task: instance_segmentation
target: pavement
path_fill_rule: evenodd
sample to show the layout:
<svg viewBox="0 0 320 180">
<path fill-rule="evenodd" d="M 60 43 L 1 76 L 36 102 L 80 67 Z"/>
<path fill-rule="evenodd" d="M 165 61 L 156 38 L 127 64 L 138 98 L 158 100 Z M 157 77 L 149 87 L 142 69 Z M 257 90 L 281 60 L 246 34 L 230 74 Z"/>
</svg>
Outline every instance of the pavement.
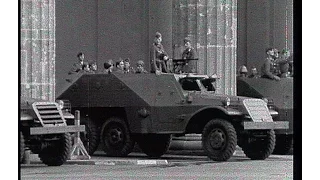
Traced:
<svg viewBox="0 0 320 180">
<path fill-rule="evenodd" d="M 134 152 L 130 153 L 127 157 L 107 157 L 103 151 L 98 150 L 89 159 L 75 160 L 67 160 L 66 165 L 164 165 L 173 164 L 186 163 L 191 164 L 189 163 L 209 162 L 211 161 L 202 150 L 170 150 L 165 154 L 161 157 L 156 159 L 151 159 L 143 153 L 139 152 Z M 38 164 L 43 164 L 39 158 L 37 154 L 29 154 L 29 164 L 20 164 L 23 166 L 27 166 L 31 164 L 33 165 Z M 245 156 L 242 151 L 241 148 L 237 147 L 234 156 Z"/>
<path fill-rule="evenodd" d="M 201 144 L 201 135 L 196 135 L 188 135 L 181 137 L 175 137 L 174 141 L 172 141 L 169 151 L 161 157 L 157 159 L 151 159 L 141 151 L 137 144 L 135 146 L 132 153 L 131 153 L 126 157 L 107 157 L 103 151 L 100 145 L 97 151 L 88 159 L 81 159 L 81 157 L 78 157 L 79 160 L 67 160 L 66 165 L 168 165 L 172 165 L 184 163 L 192 164 L 193 163 L 198 163 L 213 162 L 207 156 L 202 149 Z M 43 164 L 39 158 L 37 154 L 30 154 L 27 162 L 21 166 L 27 166 L 30 164 Z M 246 158 L 246 157 L 241 148 L 238 145 L 234 154 L 231 158 L 235 157 L 239 159 Z M 289 154 L 292 155 L 292 152 Z"/>
</svg>

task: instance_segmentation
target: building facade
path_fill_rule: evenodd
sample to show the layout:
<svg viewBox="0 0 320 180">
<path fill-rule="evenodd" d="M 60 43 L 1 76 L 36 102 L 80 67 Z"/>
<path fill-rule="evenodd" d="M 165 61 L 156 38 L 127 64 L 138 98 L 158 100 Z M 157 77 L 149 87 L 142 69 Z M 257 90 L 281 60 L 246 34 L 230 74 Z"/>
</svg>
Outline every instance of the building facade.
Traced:
<svg viewBox="0 0 320 180">
<path fill-rule="evenodd" d="M 67 84 L 65 80 L 73 63 L 77 61 L 76 55 L 80 52 L 85 53 L 85 60 L 89 62 L 93 61 L 98 64 L 98 71 L 102 70 L 104 62 L 110 59 L 116 61 L 120 58 L 130 58 L 132 66 L 139 60 L 144 60 L 149 70 L 149 49 L 153 41 L 155 32 L 161 32 L 163 39 L 163 44 L 170 57 L 179 58 L 182 52 L 183 40 L 186 36 L 191 38 L 199 59 L 197 63 L 197 73 L 210 75 L 215 74 L 219 77 L 216 83 L 217 93 L 236 95 L 236 82 L 237 64 L 259 65 L 260 59 L 264 57 L 264 49 L 269 46 L 283 47 L 283 41 L 277 38 L 283 35 L 278 29 L 283 28 L 283 23 L 277 25 L 278 13 L 284 13 L 277 5 L 281 0 L 248 0 L 244 1 L 230 0 L 134 0 L 127 1 L 117 0 L 68 1 L 62 0 L 20 0 L 21 4 L 21 96 L 53 100 Z M 291 47 L 290 41 L 286 41 L 286 45 Z M 269 10 L 264 10 L 263 6 L 268 6 Z M 266 12 L 261 14 L 261 8 Z M 291 22 L 286 20 L 287 25 Z M 270 23 L 273 19 L 274 23 Z"/>
</svg>

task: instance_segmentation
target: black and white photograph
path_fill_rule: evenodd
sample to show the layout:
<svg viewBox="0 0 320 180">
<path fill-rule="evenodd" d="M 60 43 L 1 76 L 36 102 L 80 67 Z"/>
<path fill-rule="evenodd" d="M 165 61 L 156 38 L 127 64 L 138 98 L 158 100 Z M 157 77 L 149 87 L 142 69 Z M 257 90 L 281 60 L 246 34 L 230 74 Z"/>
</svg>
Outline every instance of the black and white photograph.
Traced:
<svg viewBox="0 0 320 180">
<path fill-rule="evenodd" d="M 18 89 L 18 117 L 15 142 L 19 140 L 16 153 L 19 179 L 26 180 L 42 179 L 75 180 L 121 179 L 126 180 L 158 179 L 169 180 L 227 179 L 252 180 L 280 180 L 301 179 L 301 165 L 299 160 L 301 149 L 301 105 L 300 84 L 296 81 L 301 80 L 301 49 L 298 45 L 296 23 L 300 18 L 295 9 L 301 9 L 294 0 L 19 0 L 18 5 L 18 44 Z"/>
</svg>

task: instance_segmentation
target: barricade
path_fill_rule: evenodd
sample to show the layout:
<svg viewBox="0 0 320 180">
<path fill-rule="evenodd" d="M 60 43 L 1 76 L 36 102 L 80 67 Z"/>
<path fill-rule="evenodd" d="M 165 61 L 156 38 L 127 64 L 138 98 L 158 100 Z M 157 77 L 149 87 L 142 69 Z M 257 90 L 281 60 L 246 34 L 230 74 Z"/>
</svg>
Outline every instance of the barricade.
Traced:
<svg viewBox="0 0 320 180">
<path fill-rule="evenodd" d="M 86 160 L 91 159 L 90 155 L 89 155 L 84 146 L 80 138 L 80 132 L 76 132 L 74 135 L 74 143 L 71 149 L 69 157 L 70 160 Z M 77 110 L 75 112 L 75 125 L 79 126 L 80 124 L 80 112 L 81 111 Z"/>
</svg>

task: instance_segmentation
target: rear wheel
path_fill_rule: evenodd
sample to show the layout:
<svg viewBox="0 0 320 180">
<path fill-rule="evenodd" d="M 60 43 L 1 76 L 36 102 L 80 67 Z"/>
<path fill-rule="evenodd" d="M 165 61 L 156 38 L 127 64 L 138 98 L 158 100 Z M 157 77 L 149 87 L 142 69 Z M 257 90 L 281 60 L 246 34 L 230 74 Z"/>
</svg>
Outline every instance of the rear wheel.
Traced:
<svg viewBox="0 0 320 180">
<path fill-rule="evenodd" d="M 202 145 L 209 158 L 215 161 L 227 161 L 233 154 L 236 148 L 237 142 L 237 135 L 235 130 L 232 124 L 229 122 L 225 120 L 221 119 L 215 119 L 210 121 L 205 125 L 205 126 L 202 133 Z"/>
<path fill-rule="evenodd" d="M 244 141 L 242 148 L 247 157 L 248 157 L 253 160 L 263 160 L 269 157 L 272 152 L 273 152 L 275 145 L 275 134 L 274 130 L 269 130 L 265 132 L 258 135 L 251 135 L 246 139 Z"/>
<path fill-rule="evenodd" d="M 169 148 L 171 140 L 171 135 L 165 134 L 148 134 L 144 135 L 138 135 L 136 136 L 136 140 L 138 144 L 142 151 L 150 157 L 152 158 L 156 158 L 160 157 L 164 154 L 166 153 Z"/>
<path fill-rule="evenodd" d="M 71 146 L 71 137 L 69 133 L 64 133 L 66 134 L 56 135 L 47 139 L 44 143 L 45 143 L 43 149 L 40 151 L 39 156 L 40 160 L 45 164 L 51 166 L 59 166 L 66 162 L 67 159 L 69 155 L 69 153 Z"/>
<path fill-rule="evenodd" d="M 83 142 L 84 146 L 89 154 L 90 155 L 94 154 L 94 153 L 97 149 L 99 145 L 100 141 L 100 137 L 99 133 L 100 133 L 98 128 L 96 124 L 91 120 L 90 119 L 86 119 L 85 124 L 84 122 L 85 128 L 85 132 L 81 132 L 80 135 L 81 141 Z"/>
<path fill-rule="evenodd" d="M 134 142 L 131 136 L 128 128 L 125 122 L 121 119 L 116 117 L 111 117 L 113 118 L 110 118 L 104 123 L 102 127 L 101 138 L 104 152 L 109 156 L 126 156 L 130 153 L 132 152 L 134 146 Z"/>
</svg>

